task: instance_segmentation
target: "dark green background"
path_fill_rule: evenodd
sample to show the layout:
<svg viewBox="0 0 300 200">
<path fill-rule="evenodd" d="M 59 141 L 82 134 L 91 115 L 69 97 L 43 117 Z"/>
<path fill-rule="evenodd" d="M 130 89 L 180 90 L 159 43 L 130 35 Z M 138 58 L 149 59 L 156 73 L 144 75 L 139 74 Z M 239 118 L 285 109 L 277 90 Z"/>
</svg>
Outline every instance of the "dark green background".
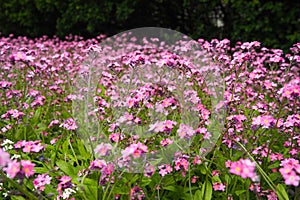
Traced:
<svg viewBox="0 0 300 200">
<path fill-rule="evenodd" d="M 71 33 L 74 35 L 80 35 L 88 38 L 96 36 L 103 33 L 109 36 L 133 28 L 149 26 L 169 28 L 179 31 L 190 36 L 195 39 L 200 38 L 208 40 L 215 38 L 223 39 L 228 37 L 232 42 L 241 41 L 250 41 L 257 40 L 261 42 L 263 46 L 274 48 L 288 49 L 293 43 L 300 42 L 300 0 L 276 0 L 274 1 L 250 0 L 148 0 L 0 0 L 0 32 L 6 36 L 11 33 L 18 35 L 25 35 L 29 37 L 36 37 L 44 35 L 63 37 Z M 216 26 L 214 21 L 218 16 L 222 18 L 224 25 L 223 27 Z"/>
</svg>

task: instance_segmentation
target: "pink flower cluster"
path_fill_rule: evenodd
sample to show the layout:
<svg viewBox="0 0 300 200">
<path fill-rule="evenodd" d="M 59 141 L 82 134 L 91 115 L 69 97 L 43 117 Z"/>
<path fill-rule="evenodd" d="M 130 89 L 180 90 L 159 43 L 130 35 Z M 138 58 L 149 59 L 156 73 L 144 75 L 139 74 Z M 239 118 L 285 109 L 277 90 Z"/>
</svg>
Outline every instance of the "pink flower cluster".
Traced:
<svg viewBox="0 0 300 200">
<path fill-rule="evenodd" d="M 41 144 L 41 141 L 40 140 L 34 141 L 27 141 L 21 140 L 23 141 L 19 141 L 15 144 L 14 145 L 15 149 L 19 149 L 22 148 L 22 151 L 28 153 L 32 152 L 36 152 L 36 153 L 41 151 L 44 150 L 45 150 L 45 146 Z"/>
<path fill-rule="evenodd" d="M 294 79 L 288 83 L 284 85 L 284 87 L 279 90 L 277 93 L 283 95 L 281 96 L 290 100 L 296 100 L 300 95 L 300 79 L 299 77 L 295 79 Z"/>
<path fill-rule="evenodd" d="M 19 111 L 15 109 L 14 109 L 7 111 L 5 114 L 1 115 L 1 118 L 4 119 L 10 119 L 11 116 L 13 119 L 18 119 L 23 117 L 24 115 L 24 113 Z"/>
<path fill-rule="evenodd" d="M 142 188 L 138 186 L 133 186 L 135 187 L 131 188 L 130 193 L 130 200 L 141 200 L 145 199 L 145 194 L 142 189 Z"/>
<path fill-rule="evenodd" d="M 10 157 L 9 153 L 5 152 L 1 147 L 0 149 L 0 168 L 3 168 L 3 172 L 4 170 L 10 178 L 14 178 L 18 175 L 20 178 L 24 177 L 24 175 L 28 178 L 34 174 L 34 166 L 36 165 L 29 160 L 22 160 L 19 162 L 16 160 L 11 160 Z"/>
<path fill-rule="evenodd" d="M 40 174 L 33 180 L 33 184 L 35 188 L 36 189 L 40 191 L 44 191 L 45 187 L 45 185 L 49 185 L 51 183 L 52 177 L 51 177 L 47 174 Z"/>
<path fill-rule="evenodd" d="M 72 118 L 69 118 L 65 120 L 60 126 L 68 130 L 74 131 L 75 130 L 78 128 L 75 122 Z"/>
<path fill-rule="evenodd" d="M 107 156 L 109 155 L 109 151 L 113 149 L 113 146 L 111 144 L 107 143 L 103 143 L 99 144 L 95 149 L 95 153 L 96 151 L 97 155 L 102 156 Z"/>
<path fill-rule="evenodd" d="M 3 169 L 7 174 L 10 178 L 15 178 L 18 174 L 21 178 L 24 175 L 28 178 L 34 174 L 34 166 L 36 165 L 29 160 L 21 160 L 21 162 L 16 161 L 18 160 L 14 160 L 10 162 L 9 162 L 7 166 L 8 167 L 3 168 Z"/>
<path fill-rule="evenodd" d="M 193 128 L 189 126 L 184 124 L 180 124 L 179 129 L 177 131 L 179 137 L 181 138 L 185 138 L 190 139 L 196 132 Z"/>
<path fill-rule="evenodd" d="M 253 118 L 252 125 L 262 126 L 262 128 L 269 128 L 274 127 L 276 123 L 276 118 L 275 120 L 272 116 L 268 115 L 263 115 L 265 116 L 261 116 L 255 117 Z"/>
<path fill-rule="evenodd" d="M 255 163 L 253 162 L 249 159 L 241 159 L 235 162 L 230 161 L 230 160 L 226 162 L 226 167 L 229 168 L 229 172 L 236 175 L 240 176 L 245 179 L 245 178 L 249 178 L 253 181 L 257 181 L 258 177 L 258 176 L 255 171 Z"/>
<path fill-rule="evenodd" d="M 125 157 L 125 159 L 129 157 L 130 156 L 134 157 L 132 158 L 137 158 L 141 157 L 142 154 L 148 152 L 148 147 L 145 145 L 139 142 L 137 143 L 131 144 L 131 145 L 127 147 L 123 150 L 122 151 L 122 155 L 124 159 Z"/>
<path fill-rule="evenodd" d="M 163 177 L 168 174 L 172 172 L 173 170 L 172 166 L 168 164 L 166 164 L 158 166 L 159 172 L 159 174 Z"/>
<path fill-rule="evenodd" d="M 159 122 L 159 121 L 149 125 L 149 131 L 155 130 L 153 131 L 157 133 L 161 132 L 170 131 L 171 131 L 173 127 L 177 124 L 177 122 L 170 120 L 166 120 L 162 122 Z"/>
<path fill-rule="evenodd" d="M 108 182 L 110 179 L 110 177 L 114 170 L 114 164 L 106 162 L 106 161 L 101 159 L 97 159 L 90 162 L 89 170 L 100 170 L 101 174 L 100 181 L 99 179 L 99 184 L 103 184 L 102 185 Z M 112 179 L 110 180 L 112 181 L 114 180 Z"/>
<path fill-rule="evenodd" d="M 292 158 L 288 158 L 283 160 L 282 160 L 280 165 L 281 167 L 279 170 L 279 171 L 283 177 L 286 185 L 290 185 L 299 186 L 300 180 L 300 167 L 299 160 L 297 160 Z"/>
</svg>

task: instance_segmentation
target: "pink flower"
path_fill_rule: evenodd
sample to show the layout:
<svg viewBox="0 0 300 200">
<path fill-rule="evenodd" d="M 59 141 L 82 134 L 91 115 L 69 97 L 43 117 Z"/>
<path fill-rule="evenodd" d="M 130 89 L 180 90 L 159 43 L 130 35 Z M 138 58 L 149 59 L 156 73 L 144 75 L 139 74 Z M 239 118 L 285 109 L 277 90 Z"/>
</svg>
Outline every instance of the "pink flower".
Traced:
<svg viewBox="0 0 300 200">
<path fill-rule="evenodd" d="M 175 103 L 175 100 L 172 98 L 166 98 L 168 99 L 164 99 L 161 104 L 162 106 L 166 108 L 166 107 L 170 106 Z"/>
<path fill-rule="evenodd" d="M 177 171 L 181 169 L 185 169 L 183 170 L 188 171 L 189 162 L 184 158 L 177 158 L 175 161 L 175 167 L 174 167 Z"/>
<path fill-rule="evenodd" d="M 36 165 L 29 160 L 21 160 L 22 170 L 22 171 L 25 175 L 27 178 L 28 178 L 34 174 L 35 173 L 34 170 L 34 166 Z"/>
<path fill-rule="evenodd" d="M 100 144 L 95 148 L 95 152 L 100 156 L 108 156 L 109 154 L 108 152 L 113 149 L 113 146 L 110 144 L 106 143 L 102 143 Z"/>
<path fill-rule="evenodd" d="M 142 189 L 143 188 L 138 187 L 140 186 L 137 186 L 133 187 L 130 191 L 130 200 L 143 200 L 145 197 L 145 195 Z"/>
<path fill-rule="evenodd" d="M 300 84 L 299 77 L 298 79 L 294 79 L 288 83 L 289 84 L 284 85 L 284 87 L 278 91 L 278 94 L 281 94 L 283 98 L 284 97 L 290 100 L 292 100 L 298 98 L 300 95 Z"/>
<path fill-rule="evenodd" d="M 45 185 L 49 185 L 51 182 L 52 177 L 48 176 L 50 175 L 44 174 L 40 174 L 33 180 L 33 184 L 35 188 L 36 189 L 40 191 L 44 191 L 45 187 Z"/>
<path fill-rule="evenodd" d="M 226 186 L 222 183 L 215 182 L 214 184 L 213 182 L 213 187 L 214 191 L 225 191 Z"/>
<path fill-rule="evenodd" d="M 289 158 L 282 160 L 280 166 L 282 166 L 283 167 L 279 169 L 279 171 L 283 177 L 287 185 L 293 185 L 297 187 L 299 184 L 300 177 L 296 173 L 300 174 L 300 165 L 298 160 L 292 158 Z"/>
<path fill-rule="evenodd" d="M 64 184 L 68 183 L 72 180 L 71 177 L 67 176 L 62 176 L 60 179 L 61 182 L 60 183 Z"/>
<path fill-rule="evenodd" d="M 184 124 L 180 124 L 180 126 L 178 130 L 177 131 L 178 134 L 180 138 L 185 138 L 189 139 L 190 138 L 195 134 L 195 130 L 193 130 L 193 128 L 189 126 Z"/>
<path fill-rule="evenodd" d="M 268 115 L 264 115 L 266 116 L 262 116 L 254 117 L 252 120 L 252 125 L 260 125 L 264 128 L 270 128 L 275 125 L 276 121 L 277 120 L 272 117 L 273 116 Z"/>
<path fill-rule="evenodd" d="M 133 158 L 138 158 L 144 153 L 148 152 L 148 147 L 145 145 L 139 142 L 135 144 L 132 144 L 124 149 L 121 153 L 122 153 L 123 158 L 130 157 L 128 156 L 133 156 Z"/>
<path fill-rule="evenodd" d="M 285 184 L 288 185 L 294 185 L 296 187 L 300 186 L 299 185 L 300 177 L 293 171 L 288 175 L 286 175 L 285 180 Z"/>
<path fill-rule="evenodd" d="M 152 165 L 147 165 L 145 168 L 144 172 L 144 176 L 146 177 L 150 177 L 149 178 L 153 175 L 155 171 L 155 167 Z"/>
<path fill-rule="evenodd" d="M 159 143 L 164 147 L 168 145 L 173 143 L 173 140 L 169 139 L 170 138 L 166 138 L 164 139 Z"/>
<path fill-rule="evenodd" d="M 230 167 L 229 165 L 230 170 L 229 168 L 230 173 L 240 176 L 243 178 L 249 178 L 253 179 L 258 177 L 256 173 L 255 172 L 255 163 L 250 161 L 249 159 L 240 159 L 240 160 L 235 162 L 231 162 Z"/>
<path fill-rule="evenodd" d="M 171 166 L 172 165 L 166 164 L 168 165 L 162 165 L 158 166 L 159 170 L 159 174 L 163 177 L 168 174 L 172 172 L 173 170 Z"/>
<path fill-rule="evenodd" d="M 196 183 L 196 182 L 199 177 L 197 176 L 193 176 L 191 179 L 191 183 Z"/>
<path fill-rule="evenodd" d="M 5 170 L 7 174 L 10 178 L 14 178 L 20 171 L 20 163 L 15 160 L 11 161 L 13 162 L 8 163 L 8 164 L 7 168 L 4 168 L 4 172 Z"/>
<path fill-rule="evenodd" d="M 23 152 L 30 153 L 32 149 L 33 144 L 30 140 L 30 142 L 26 142 L 23 149 Z"/>
<path fill-rule="evenodd" d="M 72 131 L 77 129 L 78 128 L 75 122 L 72 118 L 69 118 L 65 120 L 63 124 L 60 125 L 60 127 L 62 127 L 68 130 L 71 130 Z"/>
<path fill-rule="evenodd" d="M 171 120 L 166 120 L 164 123 L 166 129 L 170 130 L 174 127 L 173 126 L 177 124 L 178 123 Z"/>
<path fill-rule="evenodd" d="M 48 128 L 50 128 L 55 125 L 58 125 L 59 124 L 59 120 L 53 120 L 53 122 L 52 120 L 48 126 Z"/>
<path fill-rule="evenodd" d="M 153 131 L 157 133 L 161 132 L 164 132 L 165 130 L 165 123 L 163 122 L 157 122 L 153 124 L 150 124 L 149 127 L 149 131 L 155 130 Z"/>
<path fill-rule="evenodd" d="M 2 150 L 4 149 L 0 148 L 0 168 L 5 167 L 10 161 L 10 157 L 9 153 L 8 153 Z"/>
<path fill-rule="evenodd" d="M 0 86 L 2 89 L 6 89 L 12 86 L 12 83 L 10 82 L 4 81 L 0 81 Z"/>
<path fill-rule="evenodd" d="M 120 141 L 121 137 L 120 138 L 120 134 L 116 133 L 113 133 L 109 135 L 109 138 L 111 142 L 116 142 L 116 143 Z"/>
<path fill-rule="evenodd" d="M 97 159 L 93 161 L 91 161 L 89 168 L 89 169 L 93 170 L 97 169 L 101 169 L 107 165 L 106 161 L 104 160 Z"/>
</svg>

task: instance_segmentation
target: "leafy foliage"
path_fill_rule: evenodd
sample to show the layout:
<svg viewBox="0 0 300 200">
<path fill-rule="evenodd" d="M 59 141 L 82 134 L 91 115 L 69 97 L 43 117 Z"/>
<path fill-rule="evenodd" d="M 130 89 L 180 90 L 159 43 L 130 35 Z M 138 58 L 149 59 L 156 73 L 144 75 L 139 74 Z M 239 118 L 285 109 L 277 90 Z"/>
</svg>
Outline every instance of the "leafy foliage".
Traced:
<svg viewBox="0 0 300 200">
<path fill-rule="evenodd" d="M 292 44 L 298 42 L 300 35 L 299 25 L 300 19 L 299 12 L 300 6 L 300 2 L 291 0 L 265 1 L 253 0 L 249 1 L 237 0 L 214 0 L 210 1 L 200 0 L 180 0 L 176 1 L 160 0 L 146 1 L 148 0 L 127 0 L 123 1 L 119 0 L 68 0 L 64 1 L 54 0 L 3 0 L 0 6 L 0 25 L 2 34 L 7 35 L 11 33 L 18 35 L 24 35 L 32 37 L 47 35 L 51 36 L 55 34 L 62 37 L 71 33 L 87 37 L 94 37 L 102 33 L 109 35 L 113 35 L 132 28 L 149 26 L 169 28 L 176 30 L 189 35 L 195 38 L 203 38 L 207 39 L 228 37 L 232 42 L 240 41 L 250 41 L 259 40 L 265 46 L 287 50 Z"/>
</svg>

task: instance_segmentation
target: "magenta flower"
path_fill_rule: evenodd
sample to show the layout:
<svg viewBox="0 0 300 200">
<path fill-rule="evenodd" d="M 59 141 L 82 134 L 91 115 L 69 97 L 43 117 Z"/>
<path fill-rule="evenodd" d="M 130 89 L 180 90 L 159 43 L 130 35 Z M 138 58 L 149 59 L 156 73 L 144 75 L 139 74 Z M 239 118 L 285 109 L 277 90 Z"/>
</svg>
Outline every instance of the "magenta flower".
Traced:
<svg viewBox="0 0 300 200">
<path fill-rule="evenodd" d="M 34 170 L 34 166 L 36 165 L 29 160 L 21 160 L 22 171 L 25 175 L 28 178 L 34 174 L 35 173 Z"/>
<path fill-rule="evenodd" d="M 213 184 L 213 190 L 216 191 L 225 191 L 226 186 L 222 183 L 216 182 L 214 183 Z"/>
<path fill-rule="evenodd" d="M 33 180 L 33 184 L 35 188 L 36 189 L 40 191 L 44 191 L 45 187 L 45 185 L 49 185 L 51 182 L 52 177 L 48 176 L 50 175 L 44 174 L 40 174 Z"/>
<path fill-rule="evenodd" d="M 71 130 L 72 131 L 77 129 L 78 128 L 75 122 L 72 118 L 68 118 L 70 119 L 65 120 L 63 124 L 59 125 L 62 127 L 68 130 Z"/>
<path fill-rule="evenodd" d="M 65 184 L 69 183 L 72 179 L 70 178 L 72 177 L 67 176 L 63 176 L 59 179 L 60 181 L 60 183 Z"/>
<path fill-rule="evenodd" d="M 171 173 L 173 170 L 172 166 L 168 164 L 166 165 L 162 165 L 158 166 L 159 172 L 159 174 L 163 177 L 167 174 Z"/>
<path fill-rule="evenodd" d="M 143 188 L 138 187 L 140 186 L 137 186 L 133 187 L 130 191 L 130 200 L 143 200 L 145 197 L 145 195 L 142 189 Z"/>
<path fill-rule="evenodd" d="M 177 171 L 181 169 L 186 170 L 184 171 L 188 171 L 189 162 L 184 158 L 177 158 L 175 161 L 175 167 L 174 167 Z"/>
<path fill-rule="evenodd" d="M 254 120 L 252 121 L 252 125 L 255 125 L 262 126 L 262 128 L 270 128 L 274 126 L 276 122 L 276 118 L 275 120 L 272 116 L 268 115 L 264 115 L 266 116 L 261 116 L 255 117 L 251 120 Z"/>
<path fill-rule="evenodd" d="M 169 139 L 170 138 L 167 138 L 163 139 L 160 143 L 163 147 L 168 146 L 168 145 L 173 143 L 173 140 Z"/>
<path fill-rule="evenodd" d="M 97 159 L 93 161 L 91 161 L 89 168 L 89 169 L 93 170 L 97 169 L 101 169 L 107 165 L 106 161 L 105 160 Z"/>
</svg>

